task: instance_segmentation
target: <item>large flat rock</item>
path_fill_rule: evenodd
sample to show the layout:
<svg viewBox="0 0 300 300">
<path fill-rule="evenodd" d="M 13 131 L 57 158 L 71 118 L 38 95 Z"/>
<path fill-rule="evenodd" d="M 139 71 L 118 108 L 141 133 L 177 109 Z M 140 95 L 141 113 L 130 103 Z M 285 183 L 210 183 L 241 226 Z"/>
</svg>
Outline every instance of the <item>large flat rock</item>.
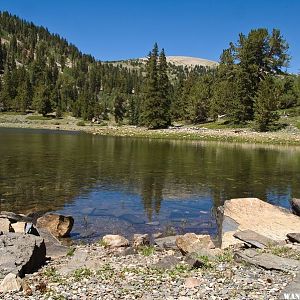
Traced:
<svg viewBox="0 0 300 300">
<path fill-rule="evenodd" d="M 44 241 L 42 238 L 29 234 L 27 235 L 19 233 L 9 233 L 0 236 L 0 279 L 4 278 L 7 274 L 12 273 L 22 277 L 26 274 L 32 273 L 45 263 L 46 257 L 46 249 Z"/>
<path fill-rule="evenodd" d="M 239 231 L 234 234 L 234 237 L 240 240 L 249 244 L 253 247 L 262 249 L 270 246 L 274 246 L 277 245 L 276 241 L 257 233 L 251 230 L 246 230 L 242 231 Z"/>
<path fill-rule="evenodd" d="M 281 257 L 268 253 L 258 253 L 256 250 L 252 249 L 245 249 L 247 250 L 237 252 L 235 255 L 236 260 L 239 261 L 244 261 L 251 264 L 262 267 L 269 270 L 278 270 L 288 272 L 300 272 L 300 261 L 288 258 L 285 258 Z"/>
<path fill-rule="evenodd" d="M 250 230 L 277 242 L 280 242 L 286 240 L 286 235 L 291 232 L 295 232 L 296 228 L 300 228 L 300 218 L 287 210 L 273 205 L 256 198 L 241 198 L 235 199 L 227 200 L 222 207 L 219 207 L 217 211 L 217 219 L 219 227 L 219 234 L 221 241 L 221 246 L 223 249 L 242 242 L 233 236 L 238 231 Z"/>
</svg>

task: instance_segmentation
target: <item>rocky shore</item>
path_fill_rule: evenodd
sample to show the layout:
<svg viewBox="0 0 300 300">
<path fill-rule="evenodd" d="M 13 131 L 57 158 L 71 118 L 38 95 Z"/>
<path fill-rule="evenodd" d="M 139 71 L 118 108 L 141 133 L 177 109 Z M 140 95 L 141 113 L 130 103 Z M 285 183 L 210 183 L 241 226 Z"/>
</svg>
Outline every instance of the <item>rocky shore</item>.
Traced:
<svg viewBox="0 0 300 300">
<path fill-rule="evenodd" d="M 211 129 L 203 127 L 191 126 L 187 126 L 171 127 L 167 129 L 155 130 L 147 130 L 146 128 L 126 125 L 116 126 L 107 124 L 103 125 L 80 121 L 74 117 L 68 116 L 62 119 L 41 119 L 35 115 L 18 115 L 0 114 L 0 127 L 15 128 L 46 129 L 54 130 L 77 131 L 89 133 L 96 135 L 104 135 L 124 137 L 129 137 L 161 139 L 199 140 L 206 141 L 231 142 L 242 143 L 248 143 L 278 145 L 291 145 L 300 146 L 300 130 L 295 127 L 288 128 L 277 132 L 255 132 L 249 128 L 223 129 Z"/>
<path fill-rule="evenodd" d="M 106 235 L 96 243 L 84 245 L 62 246 L 58 239 L 69 234 L 74 220 L 70 217 L 48 214 L 35 219 L 33 215 L 26 216 L 2 212 L 0 216 L 0 286 L 0 299 L 155 299 L 293 299 L 299 299 L 300 295 L 300 220 L 299 216 L 300 200 L 295 198 L 292 203 L 293 212 L 271 205 L 255 198 L 227 200 L 218 210 L 217 218 L 219 226 L 219 243 L 214 242 L 210 236 L 191 233 L 174 236 L 162 236 L 158 233 L 152 236 L 145 234 L 136 234 L 129 240 L 119 235 Z"/>
</svg>

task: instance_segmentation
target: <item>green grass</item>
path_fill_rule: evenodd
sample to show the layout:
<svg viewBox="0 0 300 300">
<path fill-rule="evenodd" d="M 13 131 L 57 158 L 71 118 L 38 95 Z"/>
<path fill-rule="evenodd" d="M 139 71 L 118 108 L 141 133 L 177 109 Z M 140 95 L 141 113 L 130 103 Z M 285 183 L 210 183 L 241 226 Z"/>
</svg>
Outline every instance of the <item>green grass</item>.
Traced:
<svg viewBox="0 0 300 300">
<path fill-rule="evenodd" d="M 140 247 L 139 252 L 141 254 L 144 256 L 150 256 L 154 254 L 155 252 L 155 247 L 152 245 L 148 246 L 144 246 Z"/>
<path fill-rule="evenodd" d="M 106 248 L 108 247 L 108 243 L 102 239 L 98 241 L 98 244 L 103 247 Z"/>
<path fill-rule="evenodd" d="M 80 268 L 76 270 L 73 273 L 73 275 L 76 281 L 79 281 L 83 279 L 83 278 L 87 278 L 91 276 L 92 276 L 92 271 L 90 269 L 86 268 Z"/>
<path fill-rule="evenodd" d="M 68 250 L 67 254 L 65 255 L 69 256 L 73 256 L 75 252 L 76 248 L 72 247 L 71 246 Z"/>
<path fill-rule="evenodd" d="M 198 125 L 196 127 L 202 128 L 215 129 L 234 129 L 245 128 L 249 127 L 249 124 L 242 125 L 240 124 L 234 124 L 232 123 L 227 120 L 223 120 L 221 121 L 209 122 Z"/>
<path fill-rule="evenodd" d="M 47 116 L 33 115 L 31 116 L 27 116 L 26 119 L 31 120 L 50 120 L 54 118 Z"/>
<path fill-rule="evenodd" d="M 86 125 L 84 121 L 80 121 L 75 124 L 78 126 L 85 126 Z"/>
<path fill-rule="evenodd" d="M 19 112 L 7 111 L 5 112 L 1 112 L 0 115 L 21 115 L 23 114 Z"/>
</svg>

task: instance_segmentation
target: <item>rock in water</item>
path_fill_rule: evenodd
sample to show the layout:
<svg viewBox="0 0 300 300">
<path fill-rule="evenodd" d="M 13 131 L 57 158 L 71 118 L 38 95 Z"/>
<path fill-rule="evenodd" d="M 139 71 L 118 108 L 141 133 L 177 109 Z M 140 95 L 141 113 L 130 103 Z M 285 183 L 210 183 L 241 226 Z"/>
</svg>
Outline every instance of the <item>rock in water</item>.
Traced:
<svg viewBox="0 0 300 300">
<path fill-rule="evenodd" d="M 46 257 L 46 249 L 45 244 L 42 238 L 32 235 L 26 235 L 18 233 L 8 233 L 8 234 L 0 236 L 0 278 L 4 278 L 8 273 L 12 273 L 16 274 L 21 277 L 24 277 L 25 274 L 31 273 L 35 271 L 45 263 Z"/>
<path fill-rule="evenodd" d="M 22 288 L 22 279 L 17 276 L 16 274 L 10 273 L 8 274 L 7 274 L 3 280 L 0 285 L 0 292 L 4 293 L 11 292 L 16 292 L 21 290 Z"/>
<path fill-rule="evenodd" d="M 13 232 L 13 228 L 12 228 L 10 220 L 6 218 L 0 218 L 0 231 L 4 233 Z"/>
<path fill-rule="evenodd" d="M 235 199 L 227 200 L 222 207 L 217 208 L 217 219 L 219 230 L 219 236 L 221 240 L 221 246 L 223 249 L 231 246 L 242 242 L 233 236 L 238 231 L 251 230 L 277 242 L 285 241 L 287 233 L 294 232 L 295 228 L 300 228 L 300 218 L 294 215 L 287 210 L 273 205 L 256 198 L 241 198 L 239 199 Z"/>
<path fill-rule="evenodd" d="M 291 201 L 291 206 L 293 213 L 299 216 L 300 216 L 300 199 L 294 198 Z"/>
<path fill-rule="evenodd" d="M 58 237 L 68 237 L 72 229 L 74 222 L 74 221 L 73 217 L 69 216 L 65 216 L 56 214 L 47 214 L 37 219 L 37 227 L 46 228 L 55 236 Z"/>
<path fill-rule="evenodd" d="M 215 246 L 211 239 L 212 238 L 208 235 L 197 235 L 194 233 L 187 233 L 182 236 L 179 236 L 176 240 L 176 244 L 179 249 L 184 255 L 190 253 L 197 253 L 197 252 L 202 250 L 203 249 L 211 249 L 215 248 Z"/>
<path fill-rule="evenodd" d="M 129 241 L 125 238 L 123 236 L 117 235 L 105 235 L 103 238 L 104 243 L 109 247 L 113 248 L 118 247 L 124 247 L 129 246 Z"/>
</svg>

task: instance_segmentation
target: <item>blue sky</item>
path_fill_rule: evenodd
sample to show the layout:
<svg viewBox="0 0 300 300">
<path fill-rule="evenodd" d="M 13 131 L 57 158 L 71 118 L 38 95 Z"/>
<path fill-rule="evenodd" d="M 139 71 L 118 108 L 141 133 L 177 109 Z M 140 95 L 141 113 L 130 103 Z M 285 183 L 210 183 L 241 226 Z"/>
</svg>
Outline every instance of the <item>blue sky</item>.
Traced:
<svg viewBox="0 0 300 300">
<path fill-rule="evenodd" d="M 250 29 L 259 27 L 274 28 L 279 28 L 290 45 L 289 53 L 292 57 L 289 72 L 300 72 L 300 36 L 299 32 L 300 24 L 300 0 L 294 0 L 159 0 L 84 0 L 0 0 L 0 10 L 6 10 L 25 19 L 46 27 L 52 32 L 59 34 L 77 46 L 82 52 L 90 54 L 101 60 L 114 60 L 146 56 L 156 40 L 166 51 L 167 55 L 179 55 L 194 56 L 214 60 L 218 60 L 223 49 L 228 47 L 229 41 L 236 41 L 240 32 L 248 33 Z"/>
</svg>

